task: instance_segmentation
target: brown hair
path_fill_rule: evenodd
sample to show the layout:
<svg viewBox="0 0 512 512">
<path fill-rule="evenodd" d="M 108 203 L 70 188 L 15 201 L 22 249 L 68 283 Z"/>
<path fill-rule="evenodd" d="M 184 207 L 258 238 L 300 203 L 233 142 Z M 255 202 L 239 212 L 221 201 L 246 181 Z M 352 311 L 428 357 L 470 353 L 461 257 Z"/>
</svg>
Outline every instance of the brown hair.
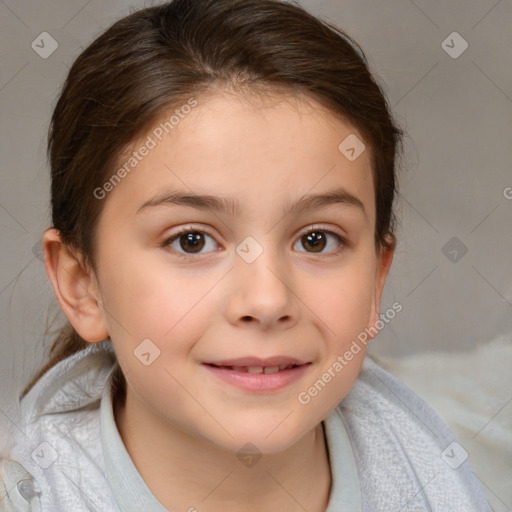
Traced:
<svg viewBox="0 0 512 512">
<path fill-rule="evenodd" d="M 371 151 L 376 203 L 375 247 L 394 245 L 393 203 L 396 191 L 395 162 L 403 134 L 390 114 L 384 94 L 370 72 L 364 51 L 342 30 L 313 16 L 299 6 L 279 0 L 175 0 L 159 6 L 142 9 L 116 22 L 79 55 L 70 70 L 52 116 L 48 139 L 48 152 L 51 169 L 52 222 L 66 244 L 80 251 L 87 265 L 95 270 L 94 235 L 102 204 L 93 191 L 107 181 L 127 147 L 146 132 L 156 120 L 170 108 L 186 102 L 190 97 L 225 87 L 253 91 L 278 89 L 314 99 L 355 126 Z M 87 343 L 68 324 L 53 343 L 48 362 L 25 388 L 24 395 L 46 371 L 61 360 L 85 347 Z"/>
</svg>

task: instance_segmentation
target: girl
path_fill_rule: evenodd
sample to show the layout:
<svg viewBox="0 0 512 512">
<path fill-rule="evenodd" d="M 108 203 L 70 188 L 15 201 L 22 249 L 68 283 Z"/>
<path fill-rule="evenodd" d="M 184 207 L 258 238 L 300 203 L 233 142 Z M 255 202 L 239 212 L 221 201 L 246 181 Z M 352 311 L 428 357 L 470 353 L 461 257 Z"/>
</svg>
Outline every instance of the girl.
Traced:
<svg viewBox="0 0 512 512">
<path fill-rule="evenodd" d="M 138 11 L 113 25 L 78 57 L 69 73 L 52 118 L 48 145 L 52 177 L 52 227 L 42 235 L 46 270 L 70 326 L 57 338 L 48 363 L 27 387 L 21 402 L 22 422 L 2 463 L 2 508 L 10 511 L 266 511 L 272 508 L 294 511 L 490 511 L 459 445 L 432 409 L 366 356 L 366 344 L 401 308 L 399 301 L 381 315 L 379 303 L 394 251 L 393 212 L 395 165 L 402 133 L 393 121 L 382 92 L 368 70 L 364 53 L 347 35 L 296 6 L 275 0 L 179 0 Z"/>
</svg>

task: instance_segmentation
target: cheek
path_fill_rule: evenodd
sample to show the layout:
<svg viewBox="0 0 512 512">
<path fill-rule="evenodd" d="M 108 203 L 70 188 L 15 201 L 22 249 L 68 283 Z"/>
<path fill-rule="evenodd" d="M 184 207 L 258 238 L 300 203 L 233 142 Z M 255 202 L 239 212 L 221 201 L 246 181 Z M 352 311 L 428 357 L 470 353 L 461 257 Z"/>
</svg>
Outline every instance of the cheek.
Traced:
<svg viewBox="0 0 512 512">
<path fill-rule="evenodd" d="M 204 309 L 208 301 L 203 300 L 218 279 L 210 275 L 192 276 L 187 272 L 168 266 L 151 263 L 145 265 L 142 257 L 134 257 L 118 262 L 114 265 L 106 265 L 103 272 L 102 293 L 104 307 L 107 312 L 110 336 L 122 339 L 124 345 L 129 338 L 129 346 L 136 345 L 146 338 L 153 340 L 158 346 L 164 346 L 177 339 L 194 339 L 201 329 L 202 323 L 206 316 Z M 109 272 L 105 271 L 108 266 Z"/>
<path fill-rule="evenodd" d="M 315 401 L 314 407 L 321 411 L 326 406 L 342 399 L 349 391 L 358 376 L 366 352 L 367 342 L 365 330 L 370 324 L 374 301 L 375 285 L 375 262 L 369 249 L 366 258 L 359 258 L 349 262 L 335 273 L 320 280 L 315 280 L 315 292 L 307 297 L 311 302 L 314 315 L 320 319 L 317 324 L 324 337 L 323 356 L 316 377 L 325 384 L 325 391 L 321 392 L 322 397 Z M 311 390 L 314 397 L 320 391 L 316 388 Z M 321 382 L 318 389 L 324 389 Z M 315 385 L 313 380 L 311 386 Z"/>
<path fill-rule="evenodd" d="M 372 311 L 374 284 L 371 268 L 357 270 L 352 266 L 349 273 L 340 272 L 336 279 L 332 279 L 323 286 L 319 283 L 316 294 L 310 297 L 313 302 L 315 315 L 322 320 L 317 322 L 318 330 L 322 330 L 324 341 L 321 358 L 316 372 L 301 390 L 297 398 L 300 407 L 312 417 L 325 417 L 335 404 L 339 403 L 350 391 L 360 372 L 366 352 L 366 343 L 361 340 L 360 336 L 365 334 Z"/>
<path fill-rule="evenodd" d="M 367 327 L 371 316 L 374 301 L 375 281 L 375 268 L 370 264 L 353 265 L 347 264 L 340 268 L 337 272 L 326 274 L 322 277 L 316 276 L 315 280 L 310 283 L 308 291 L 304 290 L 303 296 L 305 301 L 315 316 L 321 319 L 319 326 L 332 343 L 338 343 L 342 340 L 347 341 Z"/>
</svg>

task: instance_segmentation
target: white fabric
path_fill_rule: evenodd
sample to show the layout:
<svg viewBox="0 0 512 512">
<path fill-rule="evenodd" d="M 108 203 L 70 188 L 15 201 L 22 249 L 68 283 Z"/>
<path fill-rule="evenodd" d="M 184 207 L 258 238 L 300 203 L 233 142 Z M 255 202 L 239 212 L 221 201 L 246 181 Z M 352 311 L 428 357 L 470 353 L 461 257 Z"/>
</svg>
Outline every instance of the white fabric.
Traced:
<svg viewBox="0 0 512 512">
<path fill-rule="evenodd" d="M 512 381 L 512 334 L 497 337 L 468 350 L 448 351 L 433 351 L 396 358 L 379 356 L 377 360 L 379 365 L 397 377 L 431 406 L 454 433 L 460 443 L 469 454 L 470 463 L 492 508 L 497 512 L 503 512 L 512 510 L 512 403 L 511 399 Z"/>
<path fill-rule="evenodd" d="M 0 464 L 0 511 L 68 511 L 125 512 L 140 511 L 161 512 L 165 509 L 152 494 L 136 470 L 123 445 L 113 419 L 109 380 L 115 365 L 110 341 L 92 345 L 55 366 L 36 385 L 21 403 L 21 424 L 8 458 Z M 467 462 L 458 465 L 458 452 L 452 435 L 434 412 L 398 380 L 367 357 L 360 375 L 349 394 L 328 416 L 324 422 L 333 479 L 330 501 L 326 512 L 359 512 L 419 511 L 492 512 Z"/>
</svg>

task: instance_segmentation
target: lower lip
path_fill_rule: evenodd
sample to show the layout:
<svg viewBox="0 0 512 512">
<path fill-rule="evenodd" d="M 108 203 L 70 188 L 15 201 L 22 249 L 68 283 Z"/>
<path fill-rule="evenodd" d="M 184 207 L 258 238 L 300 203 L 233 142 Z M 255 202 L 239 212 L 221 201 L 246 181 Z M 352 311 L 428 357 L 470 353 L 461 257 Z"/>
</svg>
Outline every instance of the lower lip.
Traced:
<svg viewBox="0 0 512 512">
<path fill-rule="evenodd" d="M 239 388 L 250 391 L 263 392 L 276 391 L 284 388 L 295 382 L 301 378 L 311 364 L 307 364 L 284 370 L 275 373 L 269 374 L 262 373 L 258 374 L 254 374 L 216 367 L 204 364 L 204 366 L 215 375 L 226 382 Z"/>
</svg>

